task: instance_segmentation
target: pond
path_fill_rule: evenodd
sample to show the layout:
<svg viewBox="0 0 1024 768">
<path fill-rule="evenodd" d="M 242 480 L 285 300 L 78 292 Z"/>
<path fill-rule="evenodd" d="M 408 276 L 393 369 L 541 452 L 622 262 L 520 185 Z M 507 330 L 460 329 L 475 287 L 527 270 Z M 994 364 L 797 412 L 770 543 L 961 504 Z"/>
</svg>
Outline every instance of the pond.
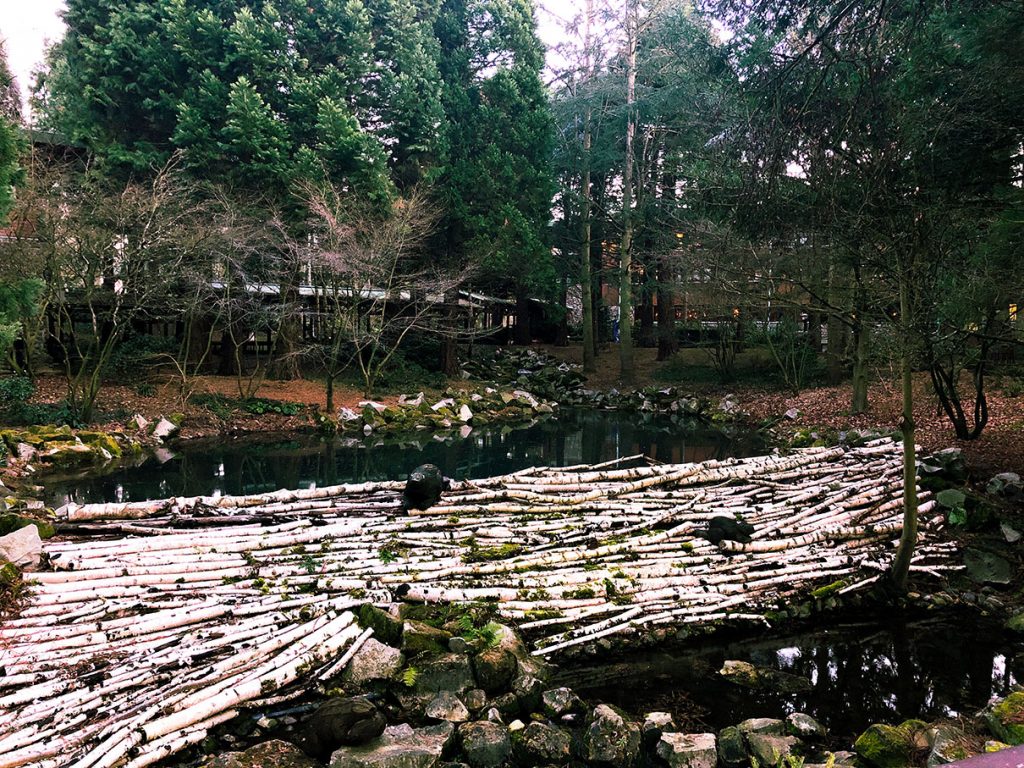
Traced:
<svg viewBox="0 0 1024 768">
<path fill-rule="evenodd" d="M 556 417 L 518 428 L 490 427 L 447 436 L 417 433 L 400 437 L 340 438 L 328 441 L 312 436 L 286 438 L 271 436 L 186 443 L 171 454 L 149 460 L 139 466 L 117 468 L 112 472 L 73 479 L 44 479 L 48 504 L 134 501 L 175 496 L 258 493 L 284 488 L 304 488 L 342 483 L 404 479 L 412 468 L 427 462 L 437 464 L 447 476 L 459 479 L 504 474 L 535 465 L 560 466 L 601 462 L 638 453 L 669 464 L 763 453 L 764 445 L 754 433 L 731 435 L 697 422 L 677 422 L 667 417 L 612 411 L 566 411 Z"/>
<path fill-rule="evenodd" d="M 829 729 L 832 747 L 847 750 L 857 736 L 872 723 L 897 723 L 913 717 L 927 721 L 976 713 L 995 695 L 1006 696 L 1018 679 L 1024 679 L 1024 644 L 1005 635 L 996 624 L 988 628 L 974 614 L 910 621 L 898 620 L 840 625 L 799 634 L 724 642 L 714 639 L 690 650 L 632 656 L 620 662 L 569 668 L 560 673 L 560 682 L 593 699 L 615 704 L 639 716 L 651 711 L 670 711 L 687 730 L 717 730 L 752 717 L 782 717 L 797 711 L 809 713 Z M 716 673 L 727 659 L 736 659 L 804 678 L 811 684 L 801 693 L 749 689 L 730 683 Z"/>
</svg>

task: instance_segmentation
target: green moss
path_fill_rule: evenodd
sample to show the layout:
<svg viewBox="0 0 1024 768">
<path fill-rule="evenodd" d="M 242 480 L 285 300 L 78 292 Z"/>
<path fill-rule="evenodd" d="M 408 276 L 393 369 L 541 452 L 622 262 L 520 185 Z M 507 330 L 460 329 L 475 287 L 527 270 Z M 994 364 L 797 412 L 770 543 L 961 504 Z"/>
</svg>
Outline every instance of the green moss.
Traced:
<svg viewBox="0 0 1024 768">
<path fill-rule="evenodd" d="M 102 432 L 83 431 L 78 433 L 78 436 L 81 441 L 92 448 L 102 449 L 108 452 L 114 457 L 121 457 L 123 452 L 121 447 L 113 436 Z"/>
<path fill-rule="evenodd" d="M 490 547 L 471 547 L 469 551 L 463 555 L 463 559 L 466 563 L 502 560 L 514 557 L 522 553 L 524 548 L 520 545 L 514 544 L 505 544 L 500 546 Z"/>
<path fill-rule="evenodd" d="M 563 596 L 567 599 L 590 599 L 595 597 L 596 593 L 594 589 L 590 587 L 582 587 L 577 589 L 565 592 Z"/>
<path fill-rule="evenodd" d="M 826 597 L 835 593 L 847 586 L 847 582 L 841 579 L 831 583 L 812 590 L 811 594 L 814 598 L 818 599 Z"/>
<path fill-rule="evenodd" d="M 1024 744 L 1024 692 L 1014 692 L 992 707 L 985 715 L 986 723 L 993 734 L 1000 740 L 1011 745 L 1019 745 Z"/>
<path fill-rule="evenodd" d="M 914 763 L 914 754 L 918 749 L 917 737 L 927 726 L 924 722 L 917 720 L 908 720 L 898 726 L 892 726 L 881 724 L 873 724 L 859 736 L 854 746 L 857 755 L 875 768 L 904 768 Z"/>
<path fill-rule="evenodd" d="M 5 535 L 29 525 L 36 525 L 40 538 L 45 539 L 51 538 L 55 533 L 54 525 L 46 521 L 14 514 L 5 514 L 0 516 L 0 536 Z"/>
<path fill-rule="evenodd" d="M 381 642 L 396 647 L 401 646 L 402 636 L 402 623 L 393 616 L 370 604 L 362 604 L 359 609 L 359 622 L 362 627 L 374 629 L 374 636 Z"/>
</svg>

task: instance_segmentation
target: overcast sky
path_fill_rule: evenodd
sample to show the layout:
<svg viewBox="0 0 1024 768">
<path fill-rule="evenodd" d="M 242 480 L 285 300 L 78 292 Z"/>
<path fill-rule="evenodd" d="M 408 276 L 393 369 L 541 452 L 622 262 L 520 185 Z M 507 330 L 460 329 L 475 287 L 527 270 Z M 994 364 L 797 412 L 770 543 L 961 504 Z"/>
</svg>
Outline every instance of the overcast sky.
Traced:
<svg viewBox="0 0 1024 768">
<path fill-rule="evenodd" d="M 62 37 L 65 28 L 58 15 L 64 7 L 64 0 L 0 0 L 0 38 L 5 39 L 9 64 L 21 90 L 23 100 L 27 102 L 28 92 L 32 81 L 31 73 L 42 61 L 46 46 Z M 540 36 L 549 48 L 555 44 L 561 35 L 561 20 L 552 12 L 540 10 L 538 14 Z M 557 10 L 558 16 L 571 17 L 575 12 L 574 8 L 582 4 L 582 0 L 550 0 L 546 5 Z"/>
</svg>

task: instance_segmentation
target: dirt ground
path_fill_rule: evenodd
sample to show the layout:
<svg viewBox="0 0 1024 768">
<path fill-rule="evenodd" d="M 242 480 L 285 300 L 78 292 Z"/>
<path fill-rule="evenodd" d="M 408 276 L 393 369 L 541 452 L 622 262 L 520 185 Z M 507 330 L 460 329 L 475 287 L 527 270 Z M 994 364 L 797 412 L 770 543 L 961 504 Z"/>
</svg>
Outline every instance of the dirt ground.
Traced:
<svg viewBox="0 0 1024 768">
<path fill-rule="evenodd" d="M 712 383 L 688 384 L 684 379 L 673 383 L 665 373 L 684 370 L 688 364 L 707 366 L 707 358 L 698 350 L 682 350 L 670 370 L 656 360 L 655 349 L 639 348 L 635 353 L 637 374 L 634 386 L 675 385 L 714 397 L 730 394 L 756 422 L 779 418 L 778 430 L 794 432 L 803 428 L 828 428 L 838 430 L 857 428 L 897 429 L 900 423 L 901 397 L 895 382 L 880 377 L 871 382 L 869 413 L 856 416 L 849 415 L 849 385 L 814 387 L 795 395 L 766 385 L 745 383 L 724 386 Z M 108 385 L 102 390 L 97 404 L 99 412 L 120 415 L 113 423 L 124 423 L 136 412 L 150 419 L 174 413 L 184 414 L 183 438 L 266 431 L 286 431 L 312 427 L 315 410 L 324 408 L 326 401 L 324 382 L 312 378 L 293 381 L 265 380 L 257 392 L 257 397 L 306 404 L 308 409 L 296 415 L 233 413 L 228 420 L 221 420 L 206 408 L 190 403 L 182 408 L 174 382 L 158 383 L 152 390 L 139 386 L 142 381 Z M 959 446 L 977 481 L 1001 471 L 1024 472 L 1024 396 L 1010 397 L 994 385 L 989 392 L 990 421 L 979 440 L 958 441 L 948 420 L 937 408 L 937 402 L 925 375 L 920 375 L 916 383 L 916 415 L 919 443 L 928 450 Z M 607 347 L 599 352 L 598 371 L 588 378 L 588 386 L 596 389 L 621 388 L 617 347 Z M 239 394 L 235 378 L 204 375 L 196 381 L 196 392 L 217 393 L 236 398 Z M 55 403 L 64 397 L 63 381 L 54 375 L 41 377 L 34 401 Z M 335 406 L 357 408 L 364 395 L 355 387 L 338 385 L 335 392 Z M 544 347 L 539 347 L 562 360 L 581 363 L 581 347 Z M 796 420 L 780 418 L 791 409 L 798 411 Z M 394 402 L 395 395 L 376 398 L 383 403 Z"/>
</svg>

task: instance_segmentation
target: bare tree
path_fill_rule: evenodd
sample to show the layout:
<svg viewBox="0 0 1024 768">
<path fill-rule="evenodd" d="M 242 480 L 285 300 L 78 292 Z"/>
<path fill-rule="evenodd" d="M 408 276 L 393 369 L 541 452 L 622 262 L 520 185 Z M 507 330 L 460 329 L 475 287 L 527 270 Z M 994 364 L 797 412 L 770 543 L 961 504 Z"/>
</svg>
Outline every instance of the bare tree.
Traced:
<svg viewBox="0 0 1024 768">
<path fill-rule="evenodd" d="M 422 251 L 439 218 L 439 212 L 422 191 L 414 190 L 396 201 L 384 215 L 369 211 L 332 186 L 326 189 L 306 188 L 304 195 L 311 219 L 306 248 L 324 312 L 322 351 L 327 381 L 328 410 L 333 410 L 333 382 L 347 366 L 354 362 L 360 370 L 366 396 L 372 396 L 379 376 L 412 331 L 423 330 L 446 338 L 462 334 L 451 312 L 445 311 L 446 297 L 455 295 L 471 274 L 467 266 L 452 274 L 433 267 Z"/>
</svg>

